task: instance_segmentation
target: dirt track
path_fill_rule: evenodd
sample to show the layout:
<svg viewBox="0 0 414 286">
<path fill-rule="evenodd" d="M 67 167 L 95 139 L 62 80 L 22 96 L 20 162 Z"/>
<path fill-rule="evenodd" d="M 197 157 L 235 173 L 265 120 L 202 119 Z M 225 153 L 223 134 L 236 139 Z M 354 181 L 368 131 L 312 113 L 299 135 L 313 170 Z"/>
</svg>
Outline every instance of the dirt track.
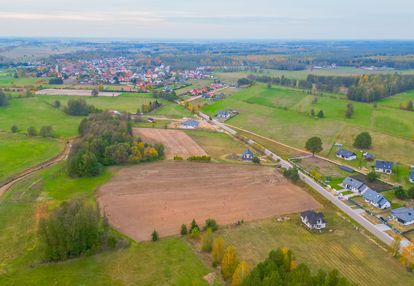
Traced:
<svg viewBox="0 0 414 286">
<path fill-rule="evenodd" d="M 165 148 L 165 153 L 166 159 L 173 159 L 177 155 L 185 159 L 192 155 L 207 155 L 207 153 L 190 137 L 182 131 L 176 130 L 161 129 L 145 128 L 134 128 L 134 136 L 139 137 L 145 142 L 152 143 L 162 143 Z"/>
<path fill-rule="evenodd" d="M 111 181 L 98 190 L 98 202 L 102 211 L 108 216 L 109 221 L 116 229 L 137 240 L 148 240 L 152 231 L 156 229 L 161 236 L 175 235 L 179 233 L 181 224 L 185 223 L 189 224 L 194 217 L 201 225 L 209 217 L 216 219 L 219 224 L 229 224 L 242 220 L 249 221 L 279 215 L 299 212 L 304 210 L 320 208 L 320 204 L 304 191 L 289 182 L 279 173 L 271 168 L 246 165 L 179 162 L 160 162 L 127 167 L 119 171 Z"/>
</svg>

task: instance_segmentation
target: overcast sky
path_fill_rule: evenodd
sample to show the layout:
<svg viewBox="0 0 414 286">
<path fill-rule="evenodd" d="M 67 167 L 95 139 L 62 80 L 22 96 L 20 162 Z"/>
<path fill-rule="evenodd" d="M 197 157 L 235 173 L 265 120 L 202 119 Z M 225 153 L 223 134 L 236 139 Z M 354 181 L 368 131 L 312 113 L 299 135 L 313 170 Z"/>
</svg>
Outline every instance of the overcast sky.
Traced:
<svg viewBox="0 0 414 286">
<path fill-rule="evenodd" d="M 0 36 L 63 37 L 149 38 L 196 39 L 370 39 L 414 39 L 414 0 L 238 0 L 64 0 L 0 0 Z"/>
</svg>

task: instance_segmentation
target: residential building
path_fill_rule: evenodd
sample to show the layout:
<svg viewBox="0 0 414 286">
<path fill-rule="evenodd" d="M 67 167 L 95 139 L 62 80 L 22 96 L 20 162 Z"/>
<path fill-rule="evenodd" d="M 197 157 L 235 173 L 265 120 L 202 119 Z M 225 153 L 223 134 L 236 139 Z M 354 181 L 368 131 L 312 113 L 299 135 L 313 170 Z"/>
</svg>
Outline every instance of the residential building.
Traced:
<svg viewBox="0 0 414 286">
<path fill-rule="evenodd" d="M 336 155 L 339 158 L 344 159 L 348 161 L 354 160 L 358 157 L 357 156 L 354 152 L 344 149 L 343 150 L 342 148 L 337 150 Z"/>
<path fill-rule="evenodd" d="M 365 201 L 378 208 L 383 209 L 390 208 L 391 206 L 390 202 L 383 196 L 380 194 L 370 189 L 367 189 L 363 194 Z"/>
<path fill-rule="evenodd" d="M 199 126 L 199 122 L 195 120 L 191 119 L 183 121 L 180 124 L 181 128 L 190 129 L 194 129 L 198 127 Z"/>
<path fill-rule="evenodd" d="M 362 194 L 364 192 L 368 189 L 370 188 L 367 186 L 362 182 L 354 178 L 350 177 L 346 177 L 342 183 L 342 186 L 349 190 L 353 191 L 353 192 Z"/>
<path fill-rule="evenodd" d="M 241 158 L 244 161 L 253 161 L 253 159 L 255 156 L 253 152 L 249 149 L 246 150 L 246 151 L 242 153 Z"/>
<path fill-rule="evenodd" d="M 319 230 L 326 228 L 326 223 L 324 219 L 324 214 L 309 210 L 301 213 L 301 219 L 304 224 L 310 229 L 314 229 Z"/>
<path fill-rule="evenodd" d="M 410 208 L 403 207 L 396 209 L 392 210 L 392 216 L 395 220 L 404 225 L 409 225 L 414 224 L 414 208 Z"/>
<path fill-rule="evenodd" d="M 393 163 L 393 162 L 378 160 L 377 159 L 375 166 L 375 171 L 378 172 L 383 173 L 390 174 L 392 173 Z"/>
</svg>

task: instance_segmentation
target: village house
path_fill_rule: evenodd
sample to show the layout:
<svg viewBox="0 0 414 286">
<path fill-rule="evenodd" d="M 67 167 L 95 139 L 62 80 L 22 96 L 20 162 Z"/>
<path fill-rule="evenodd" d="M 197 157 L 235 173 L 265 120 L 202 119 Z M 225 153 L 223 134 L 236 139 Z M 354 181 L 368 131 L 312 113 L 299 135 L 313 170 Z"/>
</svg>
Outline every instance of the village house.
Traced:
<svg viewBox="0 0 414 286">
<path fill-rule="evenodd" d="M 363 194 L 365 201 L 378 208 L 383 209 L 390 208 L 391 206 L 390 202 L 384 197 L 380 194 L 370 189 L 367 189 Z"/>
<path fill-rule="evenodd" d="M 198 127 L 199 126 L 199 122 L 195 120 L 191 119 L 183 121 L 180 124 L 181 128 L 190 129 L 194 129 Z"/>
<path fill-rule="evenodd" d="M 346 177 L 342 183 L 342 186 L 351 191 L 362 194 L 363 193 L 368 189 L 370 188 L 363 183 L 351 177 Z"/>
<path fill-rule="evenodd" d="M 414 168 L 412 165 L 410 170 L 409 177 L 409 181 L 412 183 L 414 183 Z"/>
<path fill-rule="evenodd" d="M 244 161 L 253 161 L 253 159 L 255 156 L 253 152 L 249 149 L 246 150 L 246 151 L 242 153 L 241 158 Z"/>
<path fill-rule="evenodd" d="M 368 161 L 372 161 L 376 158 L 375 157 L 373 154 L 366 152 L 363 154 L 363 157 L 366 158 L 364 159 Z"/>
<path fill-rule="evenodd" d="M 375 171 L 378 172 L 388 174 L 392 174 L 393 162 L 378 160 L 377 159 L 375 166 Z"/>
<path fill-rule="evenodd" d="M 414 224 L 414 208 L 410 208 L 403 207 L 396 209 L 392 210 L 392 217 L 398 222 L 404 225 L 409 225 Z"/>
<path fill-rule="evenodd" d="M 216 117 L 220 119 L 227 119 L 231 117 L 232 115 L 232 113 L 228 111 L 223 110 L 219 110 L 216 116 Z"/>
<path fill-rule="evenodd" d="M 326 228 L 326 223 L 324 219 L 324 214 L 309 210 L 301 213 L 301 219 L 304 225 L 305 224 L 309 229 L 313 229 L 320 230 Z"/>
<path fill-rule="evenodd" d="M 357 156 L 354 152 L 344 149 L 343 150 L 342 148 L 337 150 L 336 155 L 339 158 L 344 159 L 348 161 L 354 160 L 358 157 Z"/>
</svg>

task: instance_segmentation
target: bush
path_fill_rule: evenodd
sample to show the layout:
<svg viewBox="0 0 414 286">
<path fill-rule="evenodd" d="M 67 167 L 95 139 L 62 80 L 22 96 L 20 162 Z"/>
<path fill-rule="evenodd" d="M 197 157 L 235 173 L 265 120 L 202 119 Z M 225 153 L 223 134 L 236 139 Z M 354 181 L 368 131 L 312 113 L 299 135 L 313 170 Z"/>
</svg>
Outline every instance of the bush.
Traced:
<svg viewBox="0 0 414 286">
<path fill-rule="evenodd" d="M 39 135 L 43 137 L 54 137 L 53 130 L 52 126 L 42 126 L 40 130 Z"/>
<path fill-rule="evenodd" d="M 47 261 L 59 261 L 89 253 L 93 253 L 99 251 L 102 245 L 103 237 L 101 222 L 98 209 L 90 205 L 80 201 L 76 201 L 65 202 L 51 213 L 47 218 L 41 220 L 39 224 L 39 237 L 44 247 Z"/>
<path fill-rule="evenodd" d="M 176 161 L 182 161 L 183 159 L 183 158 L 177 155 L 175 155 L 173 159 Z"/>
<path fill-rule="evenodd" d="M 159 237 L 158 233 L 155 229 L 152 233 L 151 237 L 153 242 L 158 241 Z"/>
<path fill-rule="evenodd" d="M 375 182 L 379 177 L 379 175 L 375 172 L 371 172 L 367 174 L 367 180 L 370 182 Z"/>
<path fill-rule="evenodd" d="M 298 169 L 296 168 L 292 168 L 290 169 L 286 169 L 283 171 L 283 175 L 287 178 L 293 182 L 298 182 L 300 178 L 299 176 Z"/>
<path fill-rule="evenodd" d="M 60 108 L 61 104 L 59 100 L 55 100 L 54 102 L 53 100 L 52 106 L 55 108 Z"/>
<path fill-rule="evenodd" d="M 186 159 L 189 161 L 196 161 L 205 162 L 209 162 L 211 161 L 211 157 L 207 156 L 208 155 L 204 155 L 202 156 L 191 156 Z"/>
<path fill-rule="evenodd" d="M 104 157 L 105 155 L 105 165 L 123 164 L 127 162 L 128 162 L 130 155 L 130 145 L 127 143 L 120 143 L 112 145 L 106 147 L 105 150 Z"/>
<path fill-rule="evenodd" d="M 407 194 L 408 198 L 413 199 L 414 199 L 414 187 L 412 187 L 408 190 Z"/>
<path fill-rule="evenodd" d="M 215 220 L 211 218 L 210 218 L 205 221 L 204 231 L 205 230 L 210 229 L 214 232 L 218 230 L 218 226 Z"/>
<path fill-rule="evenodd" d="M 199 228 L 199 227 L 194 218 L 191 223 L 190 229 L 189 232 L 191 233 L 193 229 L 197 228 L 198 230 Z"/>
<path fill-rule="evenodd" d="M 97 89 L 93 89 L 91 92 L 91 94 L 94 98 L 95 97 L 99 95 L 99 91 Z"/>
<path fill-rule="evenodd" d="M 18 127 L 15 125 L 14 124 L 11 128 L 11 132 L 13 133 L 17 133 L 18 131 Z"/>
<path fill-rule="evenodd" d="M 359 134 L 358 134 L 354 142 L 354 147 L 363 149 L 367 149 L 371 148 L 372 144 L 372 139 L 369 133 L 367 132 L 363 132 Z"/>
<path fill-rule="evenodd" d="M 72 99 L 68 101 L 67 105 L 64 109 L 64 112 L 68 114 L 68 115 L 77 116 L 85 116 L 96 110 L 93 106 L 88 105 L 86 101 L 82 99 Z"/>
<path fill-rule="evenodd" d="M 219 236 L 213 240 L 211 253 L 213 258 L 213 262 L 217 264 L 222 262 L 220 261 L 222 261 L 225 249 L 225 243 L 223 237 Z"/>
<path fill-rule="evenodd" d="M 52 78 L 50 79 L 49 80 L 49 84 L 51 84 L 60 85 L 64 83 L 62 78 Z"/>
<path fill-rule="evenodd" d="M 259 157 L 255 156 L 254 156 L 252 160 L 252 162 L 256 164 L 260 164 L 260 162 L 261 162 Z"/>
<path fill-rule="evenodd" d="M 181 228 L 180 232 L 182 236 L 187 235 L 188 232 L 186 224 L 182 224 L 181 227 Z"/>
<path fill-rule="evenodd" d="M 403 200 L 407 199 L 407 194 L 404 189 L 400 186 L 398 186 L 395 190 L 394 192 L 396 197 L 399 199 Z"/>
<path fill-rule="evenodd" d="M 192 229 L 190 233 L 190 237 L 193 239 L 199 239 L 200 237 L 200 231 L 198 227 L 196 227 Z"/>
<path fill-rule="evenodd" d="M 213 231 L 209 228 L 202 234 L 201 239 L 201 250 L 205 252 L 211 252 L 212 248 L 213 238 Z"/>
<path fill-rule="evenodd" d="M 78 149 L 74 148 L 75 151 L 69 155 L 68 164 L 68 172 L 71 177 L 91 177 L 100 174 L 101 170 L 101 165 L 98 161 L 94 153 L 83 149 Z"/>
<path fill-rule="evenodd" d="M 36 129 L 32 126 L 27 129 L 27 134 L 30 136 L 36 136 L 37 134 L 37 133 Z"/>
</svg>

